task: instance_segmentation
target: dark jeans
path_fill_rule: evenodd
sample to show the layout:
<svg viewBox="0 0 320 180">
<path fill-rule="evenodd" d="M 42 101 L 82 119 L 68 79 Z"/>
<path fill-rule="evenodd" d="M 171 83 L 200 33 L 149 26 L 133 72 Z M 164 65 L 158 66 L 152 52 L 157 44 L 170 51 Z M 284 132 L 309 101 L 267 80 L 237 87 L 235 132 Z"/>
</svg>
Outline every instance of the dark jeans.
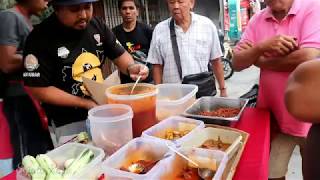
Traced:
<svg viewBox="0 0 320 180">
<path fill-rule="evenodd" d="M 38 154 L 45 153 L 49 150 L 53 148 L 52 142 L 50 136 L 49 131 L 43 129 L 39 115 L 32 101 L 28 95 L 23 95 L 19 96 L 10 96 L 3 99 L 4 108 L 4 112 L 7 118 L 10 129 L 10 133 L 11 141 L 13 148 L 14 152 L 13 163 L 13 168 L 16 169 L 21 162 L 23 157 L 26 155 L 30 155 L 35 156 Z"/>
<path fill-rule="evenodd" d="M 304 152 L 303 165 L 303 174 L 304 180 L 319 180 L 320 178 L 320 168 L 319 164 L 320 160 L 320 124 L 313 124 L 313 125 L 310 130 L 308 135 L 306 144 Z"/>
</svg>

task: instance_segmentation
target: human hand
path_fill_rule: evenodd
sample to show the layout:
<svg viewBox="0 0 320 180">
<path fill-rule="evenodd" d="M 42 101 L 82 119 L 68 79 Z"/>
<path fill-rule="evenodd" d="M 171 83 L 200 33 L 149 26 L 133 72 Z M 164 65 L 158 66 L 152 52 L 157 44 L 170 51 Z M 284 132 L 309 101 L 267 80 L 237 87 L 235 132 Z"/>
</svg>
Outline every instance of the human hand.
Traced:
<svg viewBox="0 0 320 180">
<path fill-rule="evenodd" d="M 253 44 L 249 42 L 242 42 L 238 45 L 237 49 L 240 51 L 247 50 L 253 47 Z"/>
<path fill-rule="evenodd" d="M 221 90 L 220 88 L 220 97 L 227 97 L 227 92 L 226 88 L 222 88 Z"/>
<path fill-rule="evenodd" d="M 90 109 L 94 107 L 98 106 L 96 102 L 95 102 L 91 99 L 86 99 L 85 108 L 89 110 Z"/>
<path fill-rule="evenodd" d="M 260 56 L 259 58 L 254 65 L 262 69 L 267 69 L 272 70 L 275 66 L 275 62 L 272 58 L 264 56 Z"/>
<path fill-rule="evenodd" d="M 263 43 L 258 44 L 258 48 L 265 54 L 271 54 L 275 56 L 284 56 L 289 54 L 293 51 L 297 50 L 298 49 L 298 45 L 295 38 L 291 36 L 281 35 L 279 35 L 272 38 L 262 42 Z"/>
<path fill-rule="evenodd" d="M 131 79 L 136 80 L 137 80 L 139 76 L 141 76 L 141 80 L 143 80 L 147 78 L 149 73 L 149 70 L 147 66 L 142 64 L 133 64 L 128 66 L 128 72 L 131 78 Z"/>
</svg>

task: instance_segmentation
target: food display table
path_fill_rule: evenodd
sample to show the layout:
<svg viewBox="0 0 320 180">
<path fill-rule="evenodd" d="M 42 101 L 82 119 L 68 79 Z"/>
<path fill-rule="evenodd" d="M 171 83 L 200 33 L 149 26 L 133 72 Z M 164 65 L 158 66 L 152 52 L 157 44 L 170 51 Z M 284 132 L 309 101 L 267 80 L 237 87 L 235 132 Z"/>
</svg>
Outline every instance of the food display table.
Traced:
<svg viewBox="0 0 320 180">
<path fill-rule="evenodd" d="M 268 111 L 262 109 L 250 108 L 246 108 L 244 112 L 241 117 L 240 121 L 231 125 L 231 127 L 241 130 L 249 134 L 246 144 L 233 177 L 234 180 L 263 180 L 268 179 L 268 167 L 270 144 L 270 117 Z M 12 180 L 16 179 L 16 170 L 15 171 L 2 179 L 4 180 Z"/>
<path fill-rule="evenodd" d="M 251 108 L 247 108 L 241 118 L 239 122 L 232 126 L 238 129 L 242 130 L 250 134 L 245 148 L 234 175 L 234 180 L 264 180 L 268 179 L 269 158 L 270 144 L 270 116 L 268 111 L 261 109 Z"/>
</svg>

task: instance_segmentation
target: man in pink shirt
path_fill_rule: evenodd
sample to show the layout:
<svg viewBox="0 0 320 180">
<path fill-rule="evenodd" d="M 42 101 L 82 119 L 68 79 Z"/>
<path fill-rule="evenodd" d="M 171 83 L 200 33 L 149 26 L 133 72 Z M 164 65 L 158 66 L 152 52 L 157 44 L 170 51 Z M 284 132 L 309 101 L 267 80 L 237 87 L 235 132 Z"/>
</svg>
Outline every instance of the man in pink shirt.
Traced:
<svg viewBox="0 0 320 180">
<path fill-rule="evenodd" d="M 320 13 L 316 12 L 320 9 L 320 0 L 265 0 L 267 7 L 252 18 L 249 23 L 243 35 L 241 40 L 236 47 L 233 62 L 234 68 L 239 71 L 254 65 L 261 68 L 260 81 L 260 86 L 257 106 L 261 108 L 265 108 L 269 109 L 276 120 L 281 132 L 272 140 L 270 157 L 269 174 L 269 179 L 285 179 L 288 165 L 293 149 L 298 144 L 302 150 L 305 143 L 305 138 L 310 127 L 309 123 L 299 121 L 291 116 L 286 109 L 284 102 L 284 92 L 289 74 L 301 63 L 314 58 L 320 55 Z"/>
</svg>

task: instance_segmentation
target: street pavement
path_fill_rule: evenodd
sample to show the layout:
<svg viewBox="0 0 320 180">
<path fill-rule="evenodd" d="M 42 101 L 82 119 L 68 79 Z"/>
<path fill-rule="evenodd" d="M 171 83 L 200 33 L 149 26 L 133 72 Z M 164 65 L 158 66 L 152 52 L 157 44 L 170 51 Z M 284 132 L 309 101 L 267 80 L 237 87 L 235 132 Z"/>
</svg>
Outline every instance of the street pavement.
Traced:
<svg viewBox="0 0 320 180">
<path fill-rule="evenodd" d="M 237 98 L 246 93 L 251 89 L 253 85 L 258 83 L 259 79 L 259 72 L 260 72 L 258 68 L 251 66 L 253 67 L 251 67 L 240 72 L 235 72 L 231 78 L 227 80 L 226 79 L 227 92 L 229 97 L 233 97 Z M 301 158 L 298 147 L 296 147 L 291 158 L 287 175 L 287 180 L 302 180 L 302 171 Z"/>
</svg>

